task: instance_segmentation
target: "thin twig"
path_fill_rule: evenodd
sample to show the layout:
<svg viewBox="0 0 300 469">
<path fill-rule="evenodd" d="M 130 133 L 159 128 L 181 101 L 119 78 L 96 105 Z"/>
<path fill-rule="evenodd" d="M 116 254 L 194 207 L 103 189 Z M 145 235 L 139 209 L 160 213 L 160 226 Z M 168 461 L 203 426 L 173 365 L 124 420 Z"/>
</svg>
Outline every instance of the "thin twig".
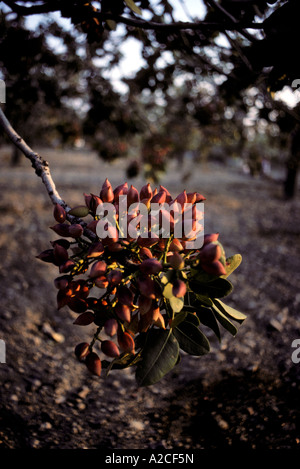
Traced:
<svg viewBox="0 0 300 469">
<path fill-rule="evenodd" d="M 263 24 L 250 22 L 249 24 L 240 24 L 237 20 L 233 21 L 229 18 L 229 22 L 208 22 L 204 21 L 186 22 L 178 21 L 180 22 L 161 23 L 119 15 L 111 13 L 105 13 L 98 11 L 91 10 L 81 11 L 83 15 L 82 21 L 86 21 L 91 18 L 98 18 L 101 22 L 110 19 L 122 24 L 147 30 L 164 30 L 168 31 L 185 30 L 199 30 L 212 29 L 218 31 L 223 31 L 227 30 L 238 31 L 245 35 L 247 34 L 249 40 L 253 40 L 255 39 L 244 30 L 247 29 L 263 29 Z M 51 7 L 49 3 L 27 7 L 19 5 L 13 1 L 7 0 L 4 3 L 16 13 L 22 16 L 29 16 L 35 14 L 52 12 L 62 10 L 59 6 L 59 2 L 52 2 Z"/>
<path fill-rule="evenodd" d="M 26 158 L 30 160 L 36 174 L 42 179 L 49 197 L 54 205 L 57 204 L 63 206 L 67 213 L 67 218 L 70 223 L 79 223 L 84 229 L 84 235 L 91 240 L 94 241 L 96 238 L 95 234 L 86 228 L 87 224 L 81 219 L 68 214 L 70 208 L 61 197 L 57 190 L 51 175 L 48 162 L 41 157 L 38 153 L 34 152 L 22 138 L 18 134 L 11 125 L 0 107 L 0 125 L 5 133 L 16 147 L 23 153 Z"/>
<path fill-rule="evenodd" d="M 230 20 L 233 24 L 238 25 L 238 20 L 225 9 L 218 3 L 214 0 L 206 0 L 206 4 L 207 3 L 214 8 L 220 11 L 226 18 Z M 250 34 L 244 29 L 241 29 L 239 32 L 244 35 L 244 37 L 248 39 L 251 42 L 257 41 L 255 40 L 257 39 Z"/>
</svg>

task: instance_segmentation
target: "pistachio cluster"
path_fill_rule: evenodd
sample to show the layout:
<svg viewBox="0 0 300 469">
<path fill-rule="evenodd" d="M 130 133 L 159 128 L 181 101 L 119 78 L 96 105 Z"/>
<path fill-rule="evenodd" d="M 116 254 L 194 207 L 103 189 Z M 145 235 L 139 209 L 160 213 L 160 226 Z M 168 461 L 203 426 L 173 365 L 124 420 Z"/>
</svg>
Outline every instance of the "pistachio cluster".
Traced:
<svg viewBox="0 0 300 469">
<path fill-rule="evenodd" d="M 57 291 L 57 309 L 67 306 L 78 315 L 73 324 L 81 326 L 95 324 L 96 330 L 90 341 L 78 344 L 75 348 L 75 355 L 94 374 L 100 376 L 102 369 L 123 368 L 136 365 L 137 380 L 140 385 L 147 385 L 156 382 L 177 364 L 180 349 L 193 355 L 201 355 L 209 351 L 209 341 L 200 328 L 201 323 L 210 327 L 219 336 L 218 321 L 232 333 L 232 319 L 242 322 L 245 316 L 216 299 L 231 293 L 232 286 L 226 278 L 240 263 L 239 255 L 226 259 L 224 250 L 216 233 L 203 235 L 203 242 L 200 248 L 193 249 L 187 248 L 187 243 L 196 238 L 204 230 L 196 205 L 206 200 L 200 193 L 183 191 L 174 199 L 163 185 L 153 191 L 149 183 L 139 190 L 125 183 L 113 189 L 107 178 L 98 194 L 84 194 L 85 204 L 74 208 L 67 212 L 59 205 L 54 206 L 54 217 L 57 223 L 50 228 L 60 237 L 51 243 L 52 247 L 41 253 L 37 258 L 57 265 L 60 275 L 53 281 Z M 100 238 L 97 233 L 97 225 L 101 219 L 99 208 L 106 203 L 113 204 L 116 226 L 106 225 L 107 236 Z M 120 197 L 126 195 L 127 204 L 125 212 L 127 226 L 134 222 L 137 232 L 136 239 L 130 234 L 122 237 L 119 222 L 124 215 L 121 211 Z M 193 231 L 176 238 L 176 223 L 181 223 L 187 212 L 192 221 Z M 140 210 L 141 203 L 147 207 L 149 219 L 148 232 L 139 231 L 142 221 Z M 150 217 L 150 209 L 153 203 L 161 205 L 162 209 L 156 217 Z M 67 221 L 69 215 L 82 218 L 89 217 L 86 222 L 71 223 Z M 163 227 L 166 218 L 169 223 L 170 231 L 166 239 Z M 166 204 L 172 210 L 165 210 Z"/>
</svg>

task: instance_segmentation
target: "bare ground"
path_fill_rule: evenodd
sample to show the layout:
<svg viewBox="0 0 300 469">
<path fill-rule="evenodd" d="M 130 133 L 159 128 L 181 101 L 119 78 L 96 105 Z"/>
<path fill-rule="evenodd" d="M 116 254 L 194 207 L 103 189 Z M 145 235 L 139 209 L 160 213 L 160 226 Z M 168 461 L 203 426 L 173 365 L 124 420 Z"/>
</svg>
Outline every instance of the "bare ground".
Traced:
<svg viewBox="0 0 300 469">
<path fill-rule="evenodd" d="M 188 181 L 184 184 L 180 178 L 186 169 L 173 164 L 161 182 L 175 195 L 185 188 L 203 193 L 207 199 L 205 206 L 205 232 L 219 231 L 227 256 L 239 252 L 243 257 L 243 263 L 231 279 L 236 289 L 226 301 L 249 316 L 234 339 L 224 330 L 221 345 L 210 334 L 212 353 L 200 358 L 183 356 L 181 363 L 159 383 L 151 387 L 137 388 L 132 371 L 112 371 L 108 377 L 95 378 L 75 359 L 73 351 L 79 340 L 89 337 L 88 329 L 73 325 L 74 315 L 66 308 L 56 311 L 56 291 L 52 281 L 57 275 L 56 268 L 37 260 L 35 256 L 50 246 L 49 241 L 55 239 L 49 227 L 53 224 L 52 208 L 44 188 L 25 158 L 17 168 L 10 167 L 10 150 L 3 148 L 0 153 L 1 214 L 0 243 L 1 268 L 0 275 L 0 338 L 6 342 L 6 364 L 0 364 L 0 449 L 19 449 L 178 449 L 298 449 L 300 445 L 299 413 L 300 365 L 292 361 L 292 341 L 300 338 L 300 265 L 299 260 L 300 204 L 299 193 L 293 202 L 282 201 L 281 186 L 271 181 L 251 178 L 236 168 L 205 165 L 193 167 Z M 98 193 L 106 176 L 114 186 L 124 182 L 124 165 L 121 160 L 110 166 L 101 162 L 92 154 L 43 150 L 43 156 L 48 158 L 59 192 L 70 205 L 82 204 L 82 192 Z M 129 182 L 140 188 L 144 181 L 139 177 Z"/>
</svg>

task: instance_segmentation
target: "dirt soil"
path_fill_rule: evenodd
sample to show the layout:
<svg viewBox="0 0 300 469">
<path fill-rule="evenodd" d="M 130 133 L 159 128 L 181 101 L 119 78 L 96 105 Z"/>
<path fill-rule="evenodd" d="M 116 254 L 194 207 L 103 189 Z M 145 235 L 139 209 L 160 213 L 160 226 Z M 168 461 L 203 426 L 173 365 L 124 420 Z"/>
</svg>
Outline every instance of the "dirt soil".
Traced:
<svg viewBox="0 0 300 469">
<path fill-rule="evenodd" d="M 300 365 L 292 361 L 293 341 L 300 338 L 300 249 L 300 192 L 294 201 L 283 201 L 281 184 L 261 178 L 252 178 L 233 166 L 206 165 L 179 167 L 173 163 L 161 181 L 176 196 L 184 187 L 190 191 L 196 190 L 206 195 L 205 214 L 205 232 L 218 232 L 227 254 L 242 253 L 243 264 L 231 277 L 235 289 L 226 302 L 248 315 L 235 338 L 224 330 L 221 344 L 210 334 L 212 352 L 201 358 L 183 355 L 181 363 L 159 383 L 147 388 L 137 388 L 132 370 L 112 371 L 108 376 L 94 377 L 74 358 L 74 347 L 80 340 L 90 338 L 91 329 L 73 325 L 75 314 L 65 308 L 56 310 L 56 290 L 52 281 L 57 275 L 57 269 L 34 258 L 42 251 L 48 248 L 55 235 L 49 228 L 53 224 L 52 207 L 41 181 L 34 173 L 25 157 L 17 168 L 10 167 L 10 149 L 2 147 L 0 155 L 1 215 L 0 238 L 1 269 L 0 274 L 0 338 L 6 342 L 6 363 L 0 363 L 0 449 L 187 449 L 298 449 L 300 445 Z M 124 181 L 124 164 L 121 160 L 110 166 L 100 161 L 95 155 L 79 151 L 70 152 L 40 150 L 48 160 L 59 191 L 70 206 L 83 203 L 83 192 L 98 193 L 105 178 L 109 178 L 114 187 Z M 129 182 L 140 188 L 145 181 L 139 176 Z M 183 183 L 181 176 L 189 169 L 191 177 Z"/>
</svg>

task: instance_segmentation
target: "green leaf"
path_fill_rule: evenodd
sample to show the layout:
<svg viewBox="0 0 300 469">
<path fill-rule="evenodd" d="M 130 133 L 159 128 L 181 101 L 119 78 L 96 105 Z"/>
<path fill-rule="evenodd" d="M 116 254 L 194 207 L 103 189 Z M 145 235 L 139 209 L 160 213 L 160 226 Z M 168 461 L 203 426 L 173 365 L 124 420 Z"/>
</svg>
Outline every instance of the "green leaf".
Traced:
<svg viewBox="0 0 300 469">
<path fill-rule="evenodd" d="M 226 263 L 225 268 L 227 273 L 225 274 L 227 275 L 223 275 L 222 278 L 226 278 L 241 264 L 242 260 L 242 256 L 240 254 L 236 254 L 226 259 Z"/>
<path fill-rule="evenodd" d="M 228 318 L 218 307 L 218 305 L 214 304 L 213 309 L 217 319 L 224 328 L 234 336 L 235 336 L 237 332 L 237 328 L 236 327 Z"/>
<path fill-rule="evenodd" d="M 195 294 L 197 300 L 202 304 L 206 305 L 207 306 L 213 306 L 213 303 L 211 299 L 206 296 L 196 294 L 196 296 Z"/>
<path fill-rule="evenodd" d="M 190 312 L 187 312 L 186 321 L 191 323 L 198 327 L 200 324 L 200 320 L 199 322 L 198 316 Z"/>
<path fill-rule="evenodd" d="M 125 0 L 126 5 L 134 12 L 138 14 L 138 15 L 142 15 L 142 11 L 140 9 L 135 3 L 133 0 Z"/>
<path fill-rule="evenodd" d="M 221 339 L 220 330 L 216 319 L 214 313 L 211 308 L 201 307 L 196 311 L 197 316 L 202 324 L 210 328 L 215 334 L 219 341 L 220 343 Z"/>
<path fill-rule="evenodd" d="M 171 330 L 151 329 L 148 334 L 147 340 L 144 348 L 142 352 L 142 360 L 138 363 L 136 373 L 136 379 L 139 386 L 145 386 L 153 384 L 157 382 L 176 365 L 179 353 L 179 345 Z"/>
<path fill-rule="evenodd" d="M 113 361 L 102 360 L 102 367 L 107 369 L 106 374 L 108 375 L 111 370 L 114 369 L 123 369 L 136 364 L 140 359 L 140 354 L 135 355 L 131 353 L 125 352 L 118 357 L 112 360 Z"/>
<path fill-rule="evenodd" d="M 182 311 L 176 314 L 175 313 L 175 318 L 173 320 L 171 324 L 171 327 L 174 328 L 184 320 L 185 320 L 186 317 L 188 313 L 187 311 Z"/>
<path fill-rule="evenodd" d="M 163 290 L 163 296 L 168 299 L 170 299 L 174 296 L 172 292 L 173 285 L 171 283 L 167 283 Z"/>
<path fill-rule="evenodd" d="M 209 274 L 203 270 L 202 269 L 200 265 L 199 266 L 199 270 L 195 268 L 191 268 L 191 275 L 190 279 L 198 282 L 203 283 L 211 282 L 219 278 L 219 276 Z"/>
<path fill-rule="evenodd" d="M 169 299 L 170 306 L 174 313 L 180 312 L 182 309 L 184 305 L 184 299 L 182 298 L 176 298 L 174 295 L 173 297 Z"/>
<path fill-rule="evenodd" d="M 173 332 L 179 344 L 180 348 L 190 355 L 200 356 L 205 354 L 209 352 L 210 348 L 209 342 L 207 338 L 197 326 L 188 321 L 182 321 L 173 331 Z"/>
<path fill-rule="evenodd" d="M 114 31 L 115 29 L 116 31 L 116 22 L 113 20 L 111 20 L 107 19 L 106 22 L 109 28 Z"/>
<path fill-rule="evenodd" d="M 208 283 L 203 283 L 191 280 L 189 283 L 190 288 L 196 293 L 202 296 L 205 296 L 211 298 L 221 298 L 226 296 L 230 294 L 233 290 L 233 286 L 227 279 L 220 278 Z"/>
<path fill-rule="evenodd" d="M 225 304 L 220 300 L 216 300 L 215 298 L 214 302 L 222 312 L 228 315 L 232 318 L 239 322 L 243 322 L 247 317 L 247 316 L 235 309 Z"/>
</svg>

